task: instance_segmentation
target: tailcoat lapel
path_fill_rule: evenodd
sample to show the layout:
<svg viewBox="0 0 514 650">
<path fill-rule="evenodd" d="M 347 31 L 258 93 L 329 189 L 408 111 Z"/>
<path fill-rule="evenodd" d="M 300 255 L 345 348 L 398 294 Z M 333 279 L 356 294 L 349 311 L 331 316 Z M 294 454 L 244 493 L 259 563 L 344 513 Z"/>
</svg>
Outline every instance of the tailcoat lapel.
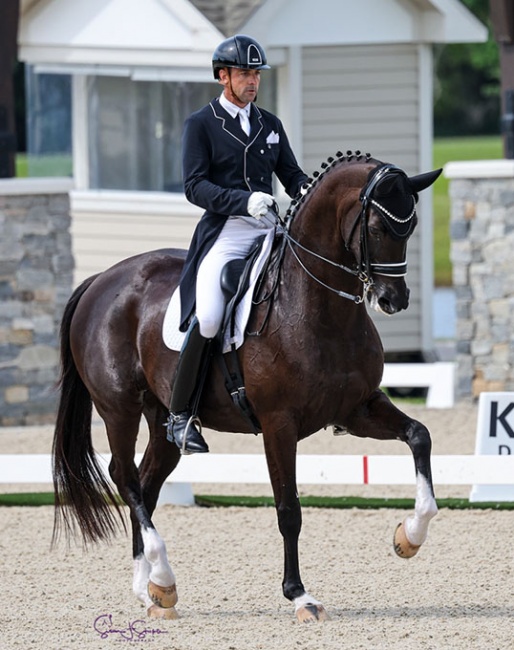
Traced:
<svg viewBox="0 0 514 650">
<path fill-rule="evenodd" d="M 263 129 L 263 124 L 262 115 L 256 104 L 252 105 L 250 113 L 250 117 L 251 131 L 249 137 L 242 130 L 238 116 L 234 119 L 221 105 L 218 100 L 213 100 L 210 104 L 213 112 L 219 123 L 221 128 L 245 147 L 249 146 L 253 144 Z"/>
<path fill-rule="evenodd" d="M 226 131 L 229 135 L 238 141 L 244 146 L 246 146 L 248 142 L 248 137 L 241 128 L 240 122 L 238 116 L 234 119 L 220 104 L 218 100 L 214 100 L 209 103 L 217 120 L 222 130 Z"/>
</svg>

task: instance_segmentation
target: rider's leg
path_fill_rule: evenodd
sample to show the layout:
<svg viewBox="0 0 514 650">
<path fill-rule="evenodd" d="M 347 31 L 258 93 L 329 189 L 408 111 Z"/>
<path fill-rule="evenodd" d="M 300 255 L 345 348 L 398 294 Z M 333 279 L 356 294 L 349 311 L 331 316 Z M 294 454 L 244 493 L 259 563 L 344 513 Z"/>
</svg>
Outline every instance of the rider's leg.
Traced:
<svg viewBox="0 0 514 650">
<path fill-rule="evenodd" d="M 229 218 L 216 241 L 199 266 L 196 284 L 196 317 L 190 325 L 180 356 L 175 379 L 170 406 L 171 415 L 167 427 L 168 439 L 174 441 L 184 453 L 208 452 L 208 447 L 198 427 L 200 423 L 196 413 L 192 413 L 192 403 L 197 395 L 198 376 L 201 369 L 207 373 L 207 354 L 208 342 L 217 335 L 223 319 L 225 303 L 220 284 L 221 273 L 225 264 L 232 259 L 244 257 L 250 249 L 255 239 L 268 229 L 255 222 L 258 228 L 248 222 L 238 218 Z"/>
<path fill-rule="evenodd" d="M 200 370 L 208 350 L 210 340 L 200 334 L 198 319 L 194 318 L 188 330 L 180 355 L 174 382 L 170 404 L 170 417 L 167 423 L 167 439 L 176 443 L 183 453 L 204 453 L 209 451 L 207 444 L 201 434 L 201 427 L 198 419 L 193 417 L 192 405 L 196 392 Z"/>
</svg>

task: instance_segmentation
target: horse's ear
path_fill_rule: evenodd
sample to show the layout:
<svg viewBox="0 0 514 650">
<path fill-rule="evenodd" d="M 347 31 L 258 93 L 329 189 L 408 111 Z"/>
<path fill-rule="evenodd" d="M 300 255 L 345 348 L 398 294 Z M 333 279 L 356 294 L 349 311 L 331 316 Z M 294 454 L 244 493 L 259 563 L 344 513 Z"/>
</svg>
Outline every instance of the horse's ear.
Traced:
<svg viewBox="0 0 514 650">
<path fill-rule="evenodd" d="M 437 179 L 442 172 L 442 168 L 411 177 L 409 177 L 409 180 L 413 188 L 417 193 L 427 188 L 433 184 Z"/>
</svg>

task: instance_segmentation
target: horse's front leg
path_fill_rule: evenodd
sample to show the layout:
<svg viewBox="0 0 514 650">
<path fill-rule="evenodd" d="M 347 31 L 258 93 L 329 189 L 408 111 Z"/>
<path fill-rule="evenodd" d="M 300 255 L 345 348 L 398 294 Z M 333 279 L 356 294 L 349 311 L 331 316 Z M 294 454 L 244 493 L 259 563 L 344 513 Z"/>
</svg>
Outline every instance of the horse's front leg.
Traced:
<svg viewBox="0 0 514 650">
<path fill-rule="evenodd" d="M 413 455 L 416 474 L 416 494 L 414 514 L 409 516 L 397 526 L 394 537 L 394 549 L 398 556 L 404 558 L 413 557 L 426 540 L 430 521 L 437 513 L 437 509 L 431 475 L 431 439 L 428 429 L 421 423 L 409 417 L 394 406 L 382 391 L 376 391 L 368 402 L 355 411 L 345 425 L 351 433 L 360 437 L 369 437 L 377 439 L 400 439 L 407 443 Z"/>
<path fill-rule="evenodd" d="M 284 541 L 284 571 L 282 587 L 284 596 L 294 603 L 296 616 L 299 622 L 323 621 L 329 618 L 322 604 L 306 592 L 300 576 L 298 546 L 298 541 L 302 523 L 301 509 L 296 482 L 296 436 L 277 432 L 268 433 L 263 425 L 265 451 L 273 490 L 279 529 Z"/>
<path fill-rule="evenodd" d="M 412 420 L 406 431 L 406 441 L 412 451 L 416 472 L 416 493 L 414 514 L 410 515 L 401 523 L 397 526 L 394 536 L 394 550 L 399 557 L 406 558 L 413 557 L 418 551 L 420 547 L 426 540 L 430 521 L 438 512 L 432 481 L 430 460 L 431 448 L 430 434 L 425 426 L 416 420 Z"/>
</svg>

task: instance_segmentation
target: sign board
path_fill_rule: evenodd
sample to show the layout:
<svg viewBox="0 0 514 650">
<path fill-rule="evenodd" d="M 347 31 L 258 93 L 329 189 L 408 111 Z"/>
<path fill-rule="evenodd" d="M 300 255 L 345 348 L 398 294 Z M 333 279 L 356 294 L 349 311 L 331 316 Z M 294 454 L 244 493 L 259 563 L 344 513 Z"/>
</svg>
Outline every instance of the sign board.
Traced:
<svg viewBox="0 0 514 650">
<path fill-rule="evenodd" d="M 484 392 L 480 394 L 479 401 L 477 421 L 475 455 L 514 455 L 514 392 Z M 514 501 L 514 485 L 474 485 L 471 491 L 470 502 L 499 501 Z"/>
</svg>

